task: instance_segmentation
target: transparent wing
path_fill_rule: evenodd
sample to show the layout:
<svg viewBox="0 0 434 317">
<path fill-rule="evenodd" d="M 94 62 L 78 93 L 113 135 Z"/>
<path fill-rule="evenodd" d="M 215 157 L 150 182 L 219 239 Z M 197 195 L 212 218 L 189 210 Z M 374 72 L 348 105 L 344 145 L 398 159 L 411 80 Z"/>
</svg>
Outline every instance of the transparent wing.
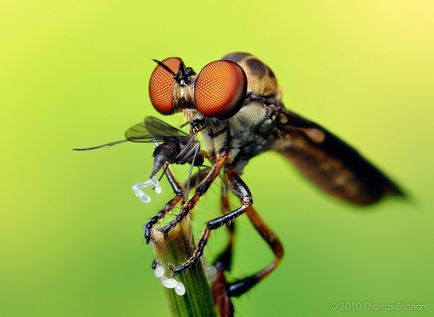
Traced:
<svg viewBox="0 0 434 317">
<path fill-rule="evenodd" d="M 390 195 L 404 196 L 403 191 L 395 183 L 351 146 L 321 126 L 292 112 L 286 111 L 278 124 L 278 128 L 281 135 L 274 145 L 274 149 L 280 152 L 288 159 L 309 179 L 329 194 L 355 204 L 366 205 L 379 201 L 383 196 Z"/>
<path fill-rule="evenodd" d="M 151 142 L 156 141 L 163 142 L 173 138 L 185 137 L 189 136 L 182 131 L 176 128 L 153 116 L 150 116 L 145 118 L 144 122 L 139 123 L 133 126 L 126 131 L 125 134 L 126 139 L 133 142 Z"/>
</svg>

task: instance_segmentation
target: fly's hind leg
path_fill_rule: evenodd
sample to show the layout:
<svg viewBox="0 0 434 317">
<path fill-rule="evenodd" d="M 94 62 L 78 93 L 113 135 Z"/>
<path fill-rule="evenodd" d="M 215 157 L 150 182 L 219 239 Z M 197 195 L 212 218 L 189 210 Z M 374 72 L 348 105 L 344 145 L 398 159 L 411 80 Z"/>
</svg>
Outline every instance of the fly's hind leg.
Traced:
<svg viewBox="0 0 434 317">
<path fill-rule="evenodd" d="M 217 272 L 216 277 L 212 285 L 212 296 L 214 304 L 217 310 L 220 317 L 234 317 L 234 307 L 230 297 L 227 289 L 228 283 L 226 278 L 225 271 L 217 268 Z"/>
<path fill-rule="evenodd" d="M 228 293 L 227 286 L 228 284 L 225 272 L 229 272 L 232 264 L 232 258 L 235 233 L 235 223 L 231 221 L 227 226 L 229 237 L 227 245 L 222 252 L 218 255 L 213 264 L 216 269 L 216 274 L 215 279 L 212 284 L 212 295 L 214 304 L 218 312 L 220 317 L 232 317 L 234 314 L 234 307 Z M 227 187 L 224 183 L 222 187 L 220 203 L 222 213 L 224 214 L 230 211 L 230 206 L 228 196 L 228 191 Z"/>
<path fill-rule="evenodd" d="M 235 237 L 235 222 L 229 222 L 226 227 L 228 231 L 229 235 L 228 241 L 226 246 L 220 254 L 216 258 L 213 263 L 217 270 L 224 271 L 230 271 L 232 263 L 232 256 Z M 222 184 L 222 188 L 220 201 L 221 211 L 224 215 L 225 214 L 231 211 L 228 195 L 228 189 L 226 184 Z"/>
<path fill-rule="evenodd" d="M 283 247 L 279 239 L 269 227 L 262 219 L 252 206 L 249 206 L 246 211 L 249 219 L 258 233 L 259 233 L 271 249 L 275 256 L 273 262 L 258 272 L 252 275 L 235 281 L 227 285 L 227 290 L 229 297 L 236 297 L 240 296 L 249 290 L 276 269 L 280 262 L 283 256 Z"/>
<path fill-rule="evenodd" d="M 273 251 L 276 257 L 272 264 L 255 274 L 231 283 L 228 283 L 225 272 L 230 270 L 232 254 L 233 233 L 232 231 L 228 246 L 217 258 L 214 265 L 215 265 L 217 272 L 216 277 L 212 285 L 212 293 L 214 304 L 218 312 L 221 317 L 234 317 L 234 307 L 231 298 L 240 296 L 249 290 L 260 281 L 273 271 L 277 266 L 283 255 L 283 249 L 281 244 L 276 236 L 263 221 L 256 212 L 252 206 L 249 206 L 246 211 L 250 220 L 254 226 Z"/>
<path fill-rule="evenodd" d="M 233 316 L 230 314 L 223 314 L 232 311 L 233 314 L 233 307 L 229 297 L 236 297 L 240 296 L 249 290 L 272 272 L 278 265 L 283 256 L 283 247 L 279 239 L 275 234 L 263 220 L 256 211 L 253 206 L 249 205 L 246 210 L 247 216 L 256 230 L 266 242 L 274 254 L 275 258 L 272 263 L 257 273 L 235 281 L 236 282 L 228 283 L 224 274 L 225 271 L 230 271 L 232 258 L 232 253 L 234 237 L 234 228 L 229 227 L 230 235 L 228 246 L 218 256 L 214 264 L 217 270 L 217 278 L 213 285 L 213 296 L 215 299 L 215 303 L 222 316 Z M 222 196 L 222 206 L 227 206 L 228 202 L 227 197 Z M 232 190 L 236 195 L 240 197 L 240 193 Z M 223 282 L 227 283 L 223 286 Z"/>
</svg>

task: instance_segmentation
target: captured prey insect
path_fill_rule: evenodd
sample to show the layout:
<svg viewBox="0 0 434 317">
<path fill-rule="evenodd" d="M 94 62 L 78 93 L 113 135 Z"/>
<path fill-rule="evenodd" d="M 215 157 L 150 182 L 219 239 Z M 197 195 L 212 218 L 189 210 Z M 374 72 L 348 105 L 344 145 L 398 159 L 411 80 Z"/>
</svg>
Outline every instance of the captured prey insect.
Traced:
<svg viewBox="0 0 434 317">
<path fill-rule="evenodd" d="M 156 110 L 165 116 L 182 112 L 191 131 L 189 135 L 193 138 L 200 136 L 204 151 L 200 157 L 206 158 L 212 166 L 191 177 L 195 193 L 183 203 L 180 212 L 170 222 L 158 229 L 166 235 L 184 219 L 188 216 L 219 175 L 222 180 L 221 209 L 222 215 L 207 222 L 192 256 L 183 263 L 170 267 L 175 275 L 185 270 L 200 259 L 213 230 L 228 224 L 230 242 L 214 263 L 219 275 L 213 286 L 213 296 L 217 307 L 223 316 L 230 316 L 234 313 L 230 298 L 242 295 L 275 270 L 283 256 L 283 247 L 280 241 L 252 206 L 253 200 L 250 190 L 241 177 L 245 167 L 251 158 L 270 150 L 277 151 L 297 166 L 305 176 L 327 193 L 350 203 L 363 206 L 374 204 L 387 196 L 404 196 L 403 190 L 352 147 L 321 126 L 291 111 L 285 109 L 276 77 L 270 68 L 249 53 L 234 52 L 208 64 L 197 74 L 178 57 L 171 57 L 158 62 L 150 78 L 149 89 L 150 100 Z M 235 230 L 234 220 L 243 214 L 247 215 L 256 230 L 275 254 L 273 262 L 254 274 L 231 282 L 227 280 L 225 273 L 230 270 Z M 177 191 L 180 187 L 170 172 L 171 183 L 176 195 L 163 209 L 146 224 L 145 229 L 148 239 L 152 236 L 153 226 L 174 208 L 182 199 Z M 234 209 L 230 209 L 228 196 L 230 192 L 240 199 L 240 205 Z M 173 163 L 197 161 L 175 159 Z M 187 148 L 191 149 L 193 141 L 189 141 Z M 170 163 L 167 157 L 162 161 Z"/>
<path fill-rule="evenodd" d="M 153 169 L 147 182 L 135 184 L 132 189 L 138 197 L 145 203 L 150 201 L 150 197 L 141 190 L 143 187 L 152 186 L 159 192 L 160 188 L 155 176 L 161 168 L 165 167 L 169 181 L 173 178 L 172 174 L 166 170 L 169 164 L 191 164 L 190 175 L 193 166 L 202 166 L 204 162 L 204 154 L 200 149 L 200 143 L 195 139 L 195 135 L 189 135 L 180 130 L 155 117 L 150 116 L 145 118 L 144 122 L 139 123 L 129 128 L 125 133 L 125 139 L 91 147 L 73 149 L 77 151 L 84 151 L 97 149 L 127 142 L 154 143 L 156 147 L 153 153 L 154 161 Z M 148 242 L 150 235 L 149 233 L 145 235 Z M 189 182 L 187 188 L 189 187 Z"/>
</svg>

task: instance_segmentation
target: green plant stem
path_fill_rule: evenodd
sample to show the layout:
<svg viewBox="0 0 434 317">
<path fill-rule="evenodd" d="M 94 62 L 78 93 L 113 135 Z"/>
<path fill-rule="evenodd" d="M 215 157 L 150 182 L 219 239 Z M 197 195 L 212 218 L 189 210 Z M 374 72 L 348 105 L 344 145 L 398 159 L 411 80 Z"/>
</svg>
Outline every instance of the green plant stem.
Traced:
<svg viewBox="0 0 434 317">
<path fill-rule="evenodd" d="M 174 290 L 165 288 L 166 295 L 172 315 L 178 317 L 204 316 L 211 317 L 216 316 L 216 314 L 211 295 L 210 287 L 201 261 L 198 261 L 187 270 L 174 277 L 185 285 L 186 293 L 182 296 L 177 295 Z M 189 219 L 186 219 L 170 231 L 168 239 L 164 239 L 164 235 L 156 229 L 153 236 L 154 241 L 153 247 L 156 257 L 157 263 L 165 268 L 166 276 L 169 277 L 171 272 L 167 267 L 169 263 L 177 265 L 188 259 L 193 253 L 196 247 L 193 238 Z"/>
</svg>

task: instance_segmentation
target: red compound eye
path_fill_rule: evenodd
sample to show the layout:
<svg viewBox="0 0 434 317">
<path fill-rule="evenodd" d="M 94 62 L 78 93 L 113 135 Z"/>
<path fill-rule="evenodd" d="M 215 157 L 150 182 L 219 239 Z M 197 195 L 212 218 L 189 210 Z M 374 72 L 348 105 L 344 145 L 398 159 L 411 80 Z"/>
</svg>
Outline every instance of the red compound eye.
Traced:
<svg viewBox="0 0 434 317">
<path fill-rule="evenodd" d="M 151 76 L 149 84 L 149 94 L 151 102 L 156 110 L 162 114 L 167 115 L 172 114 L 174 110 L 173 99 L 173 89 L 175 84 L 174 75 L 160 65 L 158 65 L 154 70 Z M 176 57 L 172 57 L 166 59 L 161 62 L 165 65 L 175 74 L 177 73 L 182 62 L 180 58 Z"/>
<path fill-rule="evenodd" d="M 197 77 L 195 84 L 194 99 L 197 108 L 205 117 L 215 117 L 221 119 L 225 119 L 229 118 L 238 112 L 244 101 L 247 88 L 247 78 L 242 68 L 237 64 L 233 62 L 224 60 L 219 60 L 207 64 L 201 71 Z"/>
</svg>

